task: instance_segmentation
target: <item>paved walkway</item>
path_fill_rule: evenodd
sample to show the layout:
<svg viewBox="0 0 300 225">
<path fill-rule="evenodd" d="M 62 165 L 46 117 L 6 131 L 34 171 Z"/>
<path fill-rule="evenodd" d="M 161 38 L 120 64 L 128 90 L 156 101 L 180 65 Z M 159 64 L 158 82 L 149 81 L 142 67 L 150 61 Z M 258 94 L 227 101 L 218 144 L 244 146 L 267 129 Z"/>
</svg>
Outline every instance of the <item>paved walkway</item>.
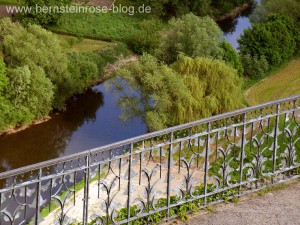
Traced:
<svg viewBox="0 0 300 225">
<path fill-rule="evenodd" d="M 208 213 L 204 211 L 190 217 L 188 224 L 191 225 L 300 225 L 300 182 L 293 182 L 288 187 L 281 190 L 276 190 L 267 193 L 262 196 L 257 196 L 259 195 L 243 197 L 240 202 L 235 204 L 234 203 L 222 204 L 215 207 L 215 212 Z M 183 225 L 184 223 L 176 221 L 172 224 Z"/>
</svg>

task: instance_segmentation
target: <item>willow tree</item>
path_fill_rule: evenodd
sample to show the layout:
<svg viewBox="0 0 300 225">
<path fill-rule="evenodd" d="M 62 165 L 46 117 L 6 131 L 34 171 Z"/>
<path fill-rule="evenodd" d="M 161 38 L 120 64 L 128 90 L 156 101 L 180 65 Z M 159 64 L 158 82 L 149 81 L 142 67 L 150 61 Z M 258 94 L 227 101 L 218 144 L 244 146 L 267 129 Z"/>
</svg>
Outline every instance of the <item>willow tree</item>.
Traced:
<svg viewBox="0 0 300 225">
<path fill-rule="evenodd" d="M 242 101 L 242 81 L 239 77 L 236 70 L 226 64 L 222 61 L 199 57 L 194 59 L 188 57 L 180 56 L 178 61 L 173 64 L 172 67 L 182 77 L 187 88 L 194 99 L 193 103 L 196 104 L 187 107 L 190 116 L 181 122 L 186 122 L 190 120 L 194 120 L 234 110 L 243 106 Z"/>
<path fill-rule="evenodd" d="M 198 58 L 194 59 L 186 57 L 181 57 L 175 64 L 170 67 L 161 63 L 155 58 L 149 55 L 143 55 L 140 60 L 122 69 L 117 72 L 118 76 L 113 82 L 115 89 L 122 93 L 119 99 L 119 103 L 123 111 L 122 119 L 127 119 L 136 116 L 141 116 L 150 131 L 157 130 L 183 123 L 189 122 L 206 117 L 238 108 L 242 106 L 242 100 L 241 81 L 237 74 L 236 70 L 226 64 L 222 61 L 203 58 Z M 125 86 L 129 86 L 133 91 L 126 90 Z"/>
</svg>

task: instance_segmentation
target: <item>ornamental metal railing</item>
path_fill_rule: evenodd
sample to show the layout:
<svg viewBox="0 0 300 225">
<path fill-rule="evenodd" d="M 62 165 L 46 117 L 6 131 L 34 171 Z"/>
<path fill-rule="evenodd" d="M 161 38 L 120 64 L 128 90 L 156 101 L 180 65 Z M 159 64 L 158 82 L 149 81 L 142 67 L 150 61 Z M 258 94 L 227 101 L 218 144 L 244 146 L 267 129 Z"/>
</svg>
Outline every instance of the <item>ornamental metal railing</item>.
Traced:
<svg viewBox="0 0 300 225">
<path fill-rule="evenodd" d="M 283 181 L 298 177 L 300 173 L 300 95 L 220 115 L 141 136 L 96 149 L 14 170 L 0 174 L 0 224 L 85 224 L 156 224 L 161 221 L 167 221 L 177 216 L 184 217 L 186 213 L 197 210 L 218 202 L 229 200 Z"/>
</svg>

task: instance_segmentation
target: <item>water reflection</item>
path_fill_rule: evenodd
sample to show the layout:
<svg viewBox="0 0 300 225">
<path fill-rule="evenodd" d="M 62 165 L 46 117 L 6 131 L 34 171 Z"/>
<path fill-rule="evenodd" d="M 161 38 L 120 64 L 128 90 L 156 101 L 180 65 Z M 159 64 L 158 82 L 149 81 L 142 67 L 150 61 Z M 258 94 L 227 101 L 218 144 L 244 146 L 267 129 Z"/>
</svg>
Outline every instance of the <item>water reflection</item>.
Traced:
<svg viewBox="0 0 300 225">
<path fill-rule="evenodd" d="M 80 152 L 92 148 L 122 140 L 134 136 L 145 133 L 146 129 L 139 118 L 133 120 L 126 123 L 122 122 L 118 118 L 121 113 L 121 109 L 119 109 L 115 103 L 116 100 L 114 94 L 107 90 L 101 85 L 87 92 L 85 95 L 79 97 L 68 105 L 66 112 L 55 116 L 50 120 L 44 123 L 32 127 L 18 133 L 0 137 L 0 172 L 9 170 L 70 154 Z"/>
<path fill-rule="evenodd" d="M 96 113 L 99 108 L 103 106 L 103 94 L 98 91 L 94 90 L 92 91 L 88 91 L 86 95 L 78 98 L 68 106 L 68 110 L 66 112 L 56 116 L 49 121 L 35 126 L 31 128 L 15 134 L 3 136 L 0 139 L 1 145 L 0 168 L 0 172 L 46 160 L 58 157 L 62 154 L 70 142 L 73 132 L 85 123 L 88 123 L 96 120 Z"/>
<path fill-rule="evenodd" d="M 253 5 L 240 13 L 240 15 L 235 18 L 230 18 L 220 21 L 217 22 L 220 27 L 224 33 L 224 35 L 228 42 L 236 49 L 238 48 L 238 43 L 237 41 L 246 28 L 251 27 L 250 16 L 252 13 L 254 9 L 255 5 L 253 3 Z"/>
</svg>

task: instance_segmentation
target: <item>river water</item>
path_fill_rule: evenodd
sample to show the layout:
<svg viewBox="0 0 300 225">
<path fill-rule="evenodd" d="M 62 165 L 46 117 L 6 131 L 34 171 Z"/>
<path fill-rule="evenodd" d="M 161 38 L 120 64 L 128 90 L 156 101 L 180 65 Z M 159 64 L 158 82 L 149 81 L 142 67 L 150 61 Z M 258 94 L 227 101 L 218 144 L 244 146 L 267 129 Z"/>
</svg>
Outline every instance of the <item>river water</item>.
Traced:
<svg viewBox="0 0 300 225">
<path fill-rule="evenodd" d="M 121 114 L 121 110 L 116 103 L 117 98 L 113 92 L 107 89 L 102 84 L 94 87 L 91 91 L 80 97 L 68 105 L 66 112 L 60 114 L 55 116 L 50 120 L 17 133 L 3 136 L 0 136 L 0 172 L 2 172 L 62 156 L 80 152 L 89 149 L 94 148 L 143 134 L 147 132 L 146 126 L 139 117 L 126 122 L 119 120 L 119 115 Z M 239 17 L 222 21 L 219 24 L 224 33 L 225 38 L 237 49 L 238 45 L 237 40 L 243 32 L 244 29 L 250 26 L 249 16 L 251 13 L 251 9 L 244 11 Z"/>
</svg>

